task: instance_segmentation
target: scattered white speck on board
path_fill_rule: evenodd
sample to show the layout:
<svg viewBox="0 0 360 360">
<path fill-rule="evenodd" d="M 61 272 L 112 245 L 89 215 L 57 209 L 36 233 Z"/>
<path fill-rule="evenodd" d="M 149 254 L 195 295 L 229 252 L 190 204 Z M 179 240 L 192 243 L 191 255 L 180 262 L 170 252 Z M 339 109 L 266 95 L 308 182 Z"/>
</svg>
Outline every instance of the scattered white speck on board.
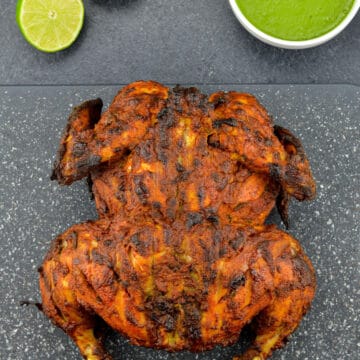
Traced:
<svg viewBox="0 0 360 360">
<path fill-rule="evenodd" d="M 40 301 L 37 268 L 48 250 L 53 238 L 73 224 L 95 218 L 96 213 L 85 182 L 78 182 L 69 187 L 60 187 L 49 179 L 60 136 L 69 114 L 69 107 L 88 98 L 103 97 L 105 105 L 117 93 L 117 87 L 68 87 L 30 88 L 4 90 L 0 99 L 0 156 L 2 168 L 0 172 L 0 237 L 1 241 L 0 264 L 0 320 L 0 359 L 48 359 L 75 360 L 81 358 L 77 349 L 64 333 L 58 329 L 34 306 L 18 306 L 24 300 Z M 270 360 L 289 359 L 345 359 L 344 350 L 349 358 L 356 358 L 360 345 L 355 335 L 359 320 L 359 306 L 360 290 L 356 283 L 360 258 L 358 249 L 359 203 L 359 158 L 357 142 L 360 137 L 357 108 L 360 98 L 350 89 L 300 87 L 274 86 L 231 87 L 222 85 L 221 89 L 249 91 L 259 95 L 277 123 L 291 129 L 302 141 L 309 158 L 318 187 L 318 197 L 312 202 L 299 203 L 292 201 L 290 209 L 291 225 L 290 233 L 297 237 L 314 264 L 317 275 L 318 287 L 314 303 L 299 328 L 291 337 L 284 349 L 275 352 Z M 176 354 L 134 347 L 121 336 L 111 333 L 106 345 L 110 352 L 123 360 L 230 360 L 233 355 L 240 354 L 244 346 L 241 342 L 231 347 L 198 354 L 185 353 Z M 271 217 L 271 222 L 283 227 L 275 212 Z M 220 87 L 202 87 L 211 91 Z M 24 97 L 19 104 L 18 96 Z"/>
</svg>

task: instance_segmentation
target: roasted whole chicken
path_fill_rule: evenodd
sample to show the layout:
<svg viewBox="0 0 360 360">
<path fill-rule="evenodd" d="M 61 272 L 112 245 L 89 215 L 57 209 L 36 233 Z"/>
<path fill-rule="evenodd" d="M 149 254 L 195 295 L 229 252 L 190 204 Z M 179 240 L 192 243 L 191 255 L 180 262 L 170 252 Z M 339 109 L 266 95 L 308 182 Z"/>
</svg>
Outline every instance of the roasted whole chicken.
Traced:
<svg viewBox="0 0 360 360">
<path fill-rule="evenodd" d="M 70 117 L 62 139 L 52 178 L 66 185 L 85 177 L 89 179 L 99 216 L 98 220 L 75 225 L 56 238 L 39 271 L 43 312 L 75 341 L 84 358 L 89 360 L 112 359 L 103 346 L 103 327 L 107 324 L 137 345 L 173 351 L 183 350 L 202 351 L 236 342 L 243 327 L 251 322 L 256 335 L 253 343 L 245 353 L 235 356 L 233 360 L 262 360 L 268 358 L 296 328 L 309 307 L 315 292 L 315 277 L 312 264 L 294 238 L 272 225 L 264 225 L 265 219 L 276 204 L 286 225 L 289 199 L 306 200 L 315 197 L 315 184 L 302 145 L 289 130 L 273 125 L 266 111 L 252 95 L 235 92 L 217 92 L 207 97 L 195 88 L 169 88 L 153 81 L 139 81 L 124 87 L 116 96 L 109 108 L 101 115 L 102 103 L 100 99 L 88 101 L 75 108 Z"/>
</svg>

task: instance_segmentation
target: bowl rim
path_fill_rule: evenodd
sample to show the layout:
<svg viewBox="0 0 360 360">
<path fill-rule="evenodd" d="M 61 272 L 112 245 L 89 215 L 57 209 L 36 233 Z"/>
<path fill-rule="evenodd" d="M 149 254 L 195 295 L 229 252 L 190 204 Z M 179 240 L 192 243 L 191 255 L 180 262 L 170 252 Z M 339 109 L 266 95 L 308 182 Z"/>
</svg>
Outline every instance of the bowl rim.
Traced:
<svg viewBox="0 0 360 360">
<path fill-rule="evenodd" d="M 234 13 L 238 20 L 247 31 L 260 40 L 266 43 L 280 48 L 291 49 L 304 49 L 314 47 L 323 44 L 336 36 L 342 32 L 350 23 L 358 12 L 360 8 L 360 0 L 355 0 L 351 9 L 347 15 L 340 24 L 339 24 L 333 29 L 325 34 L 315 38 L 307 40 L 295 41 L 297 40 L 284 40 L 270 35 L 260 30 L 247 19 L 237 4 L 235 0 L 229 0 L 230 5 Z"/>
</svg>

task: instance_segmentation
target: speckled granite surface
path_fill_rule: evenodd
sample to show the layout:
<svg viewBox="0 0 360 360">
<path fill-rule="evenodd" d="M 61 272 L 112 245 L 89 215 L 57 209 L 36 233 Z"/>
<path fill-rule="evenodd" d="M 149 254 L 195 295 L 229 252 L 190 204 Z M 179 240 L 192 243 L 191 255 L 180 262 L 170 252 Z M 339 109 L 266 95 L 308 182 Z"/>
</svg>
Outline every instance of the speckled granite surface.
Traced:
<svg viewBox="0 0 360 360">
<path fill-rule="evenodd" d="M 360 350 L 359 329 L 360 288 L 359 284 L 360 248 L 359 243 L 360 223 L 359 200 L 360 178 L 359 148 L 360 130 L 360 89 L 354 86 L 201 86 L 206 93 L 220 88 L 249 91 L 257 95 L 273 116 L 276 123 L 289 127 L 301 138 L 309 156 L 318 186 L 318 198 L 310 203 L 292 203 L 290 212 L 292 223 L 290 232 L 298 238 L 313 262 L 318 275 L 318 291 L 311 310 L 285 348 L 275 353 L 271 359 L 328 360 L 358 359 Z M 60 187 L 48 179 L 60 135 L 71 107 L 85 99 L 100 96 L 108 103 L 119 87 L 0 87 L 0 305 L 0 358 L 6 360 L 80 359 L 78 351 L 68 338 L 51 324 L 34 306 L 24 307 L 19 306 L 21 300 L 40 301 L 36 271 L 53 237 L 75 223 L 94 217 L 95 213 L 85 182 L 79 182 L 70 187 Z M 133 347 L 114 333 L 108 340 L 108 346 L 115 359 L 130 360 L 136 359 L 157 360 L 228 360 L 241 349 L 241 344 L 202 354 L 173 354 Z M 280 224 L 278 215 L 272 214 L 271 221 Z"/>
<path fill-rule="evenodd" d="M 227 0 L 84 0 L 86 12 L 85 25 L 79 38 L 73 46 L 63 52 L 55 54 L 44 54 L 34 49 L 23 39 L 15 22 L 15 0 L 1 0 L 0 15 L 0 84 L 103 84 L 125 83 L 142 78 L 150 78 L 168 82 L 235 83 L 350 83 L 360 85 L 360 15 L 358 15 L 344 32 L 331 42 L 317 48 L 300 51 L 282 50 L 266 45 L 249 35 L 238 22 L 232 12 Z"/>
</svg>

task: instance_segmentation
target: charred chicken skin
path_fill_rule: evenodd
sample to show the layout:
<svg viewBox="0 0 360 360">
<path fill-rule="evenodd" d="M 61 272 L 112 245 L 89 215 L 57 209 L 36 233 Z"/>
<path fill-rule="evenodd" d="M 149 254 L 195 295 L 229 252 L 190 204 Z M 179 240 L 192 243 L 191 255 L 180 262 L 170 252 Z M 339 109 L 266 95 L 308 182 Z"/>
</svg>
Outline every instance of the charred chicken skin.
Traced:
<svg viewBox="0 0 360 360">
<path fill-rule="evenodd" d="M 112 359 L 104 348 L 101 328 L 106 323 L 137 345 L 175 351 L 182 350 L 201 351 L 236 342 L 243 327 L 251 321 L 257 336 L 246 353 L 235 356 L 233 360 L 262 360 L 268 358 L 296 328 L 309 307 L 315 292 L 314 268 L 296 240 L 273 225 L 264 225 L 265 219 L 276 203 L 285 224 L 289 198 L 294 197 L 300 201 L 314 198 L 315 184 L 301 144 L 288 130 L 273 125 L 266 111 L 252 95 L 234 92 L 217 92 L 207 97 L 194 88 L 168 88 L 158 83 L 139 81 L 124 87 L 117 95 L 108 109 L 101 115 L 101 99 L 86 102 L 74 109 L 64 133 L 52 177 L 66 186 L 84 177 L 90 178 L 99 219 L 73 226 L 55 240 L 40 269 L 40 284 L 44 313 L 74 340 L 84 358 L 89 360 Z"/>
</svg>

